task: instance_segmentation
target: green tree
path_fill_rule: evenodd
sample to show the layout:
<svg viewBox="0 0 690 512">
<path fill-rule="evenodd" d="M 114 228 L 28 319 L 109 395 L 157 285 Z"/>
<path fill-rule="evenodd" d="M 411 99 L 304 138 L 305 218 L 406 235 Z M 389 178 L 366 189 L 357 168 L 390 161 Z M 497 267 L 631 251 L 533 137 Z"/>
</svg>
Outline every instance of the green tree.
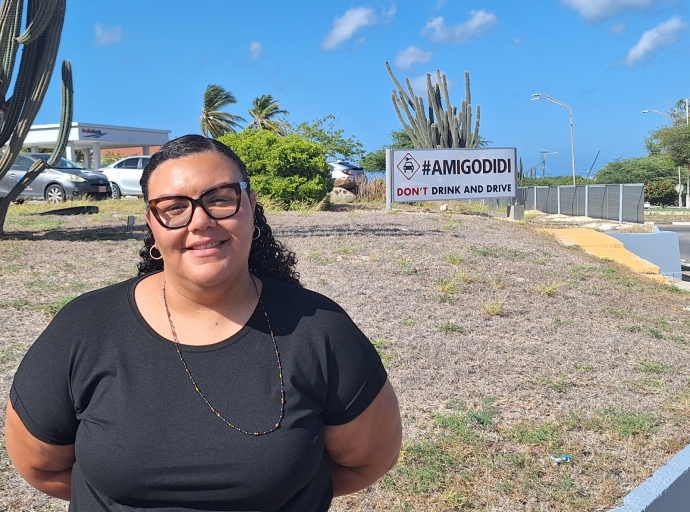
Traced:
<svg viewBox="0 0 690 512">
<path fill-rule="evenodd" d="M 275 119 L 279 115 L 289 115 L 288 111 L 280 108 L 280 103 L 270 95 L 263 95 L 253 100 L 253 108 L 249 109 L 249 113 L 253 120 L 248 128 L 269 130 L 281 135 L 285 135 L 289 129 L 289 124 L 283 120 Z"/>
<path fill-rule="evenodd" d="M 653 154 L 646 157 L 617 160 L 606 164 L 595 176 L 596 183 L 603 184 L 632 183 L 649 183 L 667 180 L 675 180 L 677 183 L 677 167 L 672 160 L 665 155 L 661 154 Z"/>
<path fill-rule="evenodd" d="M 244 162 L 251 180 L 252 188 L 256 190 L 260 196 L 267 196 L 289 208 L 292 202 L 307 202 L 314 203 L 323 199 L 332 187 L 332 181 L 327 167 L 324 148 L 318 144 L 291 133 L 282 137 L 271 131 L 265 130 L 245 130 L 239 133 L 227 134 L 217 139 L 232 149 Z"/>
<path fill-rule="evenodd" d="M 293 133 L 303 138 L 319 144 L 323 147 L 327 158 L 337 158 L 345 160 L 353 160 L 361 157 L 364 153 L 362 144 L 353 136 L 345 138 L 343 129 L 336 129 L 336 125 L 338 120 L 334 115 L 330 114 L 322 118 L 314 120 L 312 123 L 303 122 L 292 128 Z"/>
<path fill-rule="evenodd" d="M 242 117 L 222 111 L 227 105 L 236 103 L 236 99 L 231 92 L 218 85 L 208 85 L 204 95 L 202 113 L 200 120 L 200 127 L 203 135 L 209 137 L 217 138 L 228 132 L 234 133 L 236 127 L 240 127 L 240 122 L 247 122 Z"/>
<path fill-rule="evenodd" d="M 667 126 L 653 131 L 645 141 L 646 147 L 650 155 L 662 155 L 667 157 L 671 162 L 677 166 L 686 166 L 690 164 L 690 126 L 678 123 L 673 126 Z"/>
<path fill-rule="evenodd" d="M 656 181 L 645 185 L 644 190 L 645 201 L 647 201 L 653 205 L 667 206 L 671 205 L 678 204 L 678 194 L 675 188 L 677 184 L 672 181 Z"/>
<path fill-rule="evenodd" d="M 397 149 L 413 149 L 414 145 L 410 137 L 404 129 L 390 131 L 389 135 L 391 143 L 387 145 L 366 154 L 359 160 L 359 165 L 368 171 L 375 171 L 384 170 L 386 166 L 386 156 L 385 152 L 386 148 Z"/>
</svg>

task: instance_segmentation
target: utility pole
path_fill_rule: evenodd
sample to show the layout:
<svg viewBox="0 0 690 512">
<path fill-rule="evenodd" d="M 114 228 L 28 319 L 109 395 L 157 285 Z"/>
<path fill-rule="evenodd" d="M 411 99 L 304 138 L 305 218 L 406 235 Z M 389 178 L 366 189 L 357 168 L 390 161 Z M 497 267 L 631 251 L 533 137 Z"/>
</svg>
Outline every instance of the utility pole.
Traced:
<svg viewBox="0 0 690 512">
<path fill-rule="evenodd" d="M 556 154 L 559 152 L 550 152 L 546 150 L 542 150 L 541 152 L 542 158 L 542 177 L 545 177 L 546 171 L 546 159 L 547 155 L 552 154 Z"/>
<path fill-rule="evenodd" d="M 678 166 L 678 184 L 676 188 L 676 189 L 678 193 L 678 207 L 681 208 L 683 207 L 682 197 L 683 187 L 681 180 L 681 168 L 682 167 Z"/>
</svg>

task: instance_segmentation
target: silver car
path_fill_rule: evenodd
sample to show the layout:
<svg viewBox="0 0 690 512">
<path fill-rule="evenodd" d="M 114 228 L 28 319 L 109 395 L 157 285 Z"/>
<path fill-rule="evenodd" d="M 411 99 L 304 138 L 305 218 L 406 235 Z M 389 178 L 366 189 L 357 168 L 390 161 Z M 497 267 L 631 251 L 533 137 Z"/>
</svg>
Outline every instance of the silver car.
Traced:
<svg viewBox="0 0 690 512">
<path fill-rule="evenodd" d="M 121 159 L 105 167 L 98 169 L 110 182 L 112 190 L 112 198 L 118 199 L 125 195 L 143 196 L 140 183 L 143 170 L 151 157 L 147 155 L 144 156 L 134 156 Z"/>
<path fill-rule="evenodd" d="M 107 180 L 101 175 L 65 158 L 61 158 L 53 168 L 45 169 L 23 190 L 16 202 L 22 202 L 27 199 L 40 198 L 52 203 L 57 203 L 70 199 L 81 199 L 85 198 L 104 199 L 110 196 L 112 190 Z M 6 196 L 26 173 L 36 160 L 40 159 L 47 161 L 51 155 L 42 153 L 20 153 L 6 175 L 0 181 L 0 196 Z"/>
<path fill-rule="evenodd" d="M 334 162 L 326 162 L 331 172 L 331 177 L 334 179 L 351 177 L 354 178 L 358 178 L 365 175 L 365 170 L 361 167 L 349 162 L 341 160 L 337 160 Z"/>
</svg>

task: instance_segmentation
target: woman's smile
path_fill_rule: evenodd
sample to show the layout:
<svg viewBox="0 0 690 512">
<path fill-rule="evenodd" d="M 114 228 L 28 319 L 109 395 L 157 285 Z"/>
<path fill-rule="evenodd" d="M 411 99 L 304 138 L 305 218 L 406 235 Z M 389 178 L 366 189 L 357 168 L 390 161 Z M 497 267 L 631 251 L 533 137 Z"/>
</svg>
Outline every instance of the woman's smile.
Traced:
<svg viewBox="0 0 690 512">
<path fill-rule="evenodd" d="M 186 249 L 190 250 L 197 251 L 209 249 L 212 249 L 221 245 L 225 243 L 225 241 L 222 241 L 218 240 L 220 241 L 216 241 L 204 243 L 193 244 Z"/>
</svg>

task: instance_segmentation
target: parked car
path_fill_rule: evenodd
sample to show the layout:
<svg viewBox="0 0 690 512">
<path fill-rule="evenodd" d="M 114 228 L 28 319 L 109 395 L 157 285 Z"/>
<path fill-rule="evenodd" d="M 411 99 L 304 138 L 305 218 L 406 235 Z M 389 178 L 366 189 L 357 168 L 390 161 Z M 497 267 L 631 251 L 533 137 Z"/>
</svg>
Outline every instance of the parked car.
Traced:
<svg viewBox="0 0 690 512">
<path fill-rule="evenodd" d="M 356 178 L 365 176 L 365 170 L 361 167 L 349 162 L 341 160 L 337 160 L 334 162 L 327 162 L 333 179 L 351 177 Z"/>
<path fill-rule="evenodd" d="M 130 195 L 143 196 L 140 183 L 143 170 L 150 158 L 147 154 L 146 156 L 136 156 L 123 158 L 105 167 L 98 169 L 110 182 L 112 190 L 112 198 L 118 199 L 125 195 Z"/>
<path fill-rule="evenodd" d="M 99 173 L 86 169 L 80 165 L 64 158 L 60 158 L 56 165 L 43 171 L 22 191 L 17 200 L 21 202 L 31 198 L 41 198 L 52 203 L 58 203 L 70 199 L 81 199 L 85 198 L 104 199 L 110 196 L 111 188 L 107 180 Z M 47 162 L 51 155 L 42 153 L 20 153 L 8 172 L 0 181 L 0 196 L 6 196 L 39 158 Z"/>
</svg>

